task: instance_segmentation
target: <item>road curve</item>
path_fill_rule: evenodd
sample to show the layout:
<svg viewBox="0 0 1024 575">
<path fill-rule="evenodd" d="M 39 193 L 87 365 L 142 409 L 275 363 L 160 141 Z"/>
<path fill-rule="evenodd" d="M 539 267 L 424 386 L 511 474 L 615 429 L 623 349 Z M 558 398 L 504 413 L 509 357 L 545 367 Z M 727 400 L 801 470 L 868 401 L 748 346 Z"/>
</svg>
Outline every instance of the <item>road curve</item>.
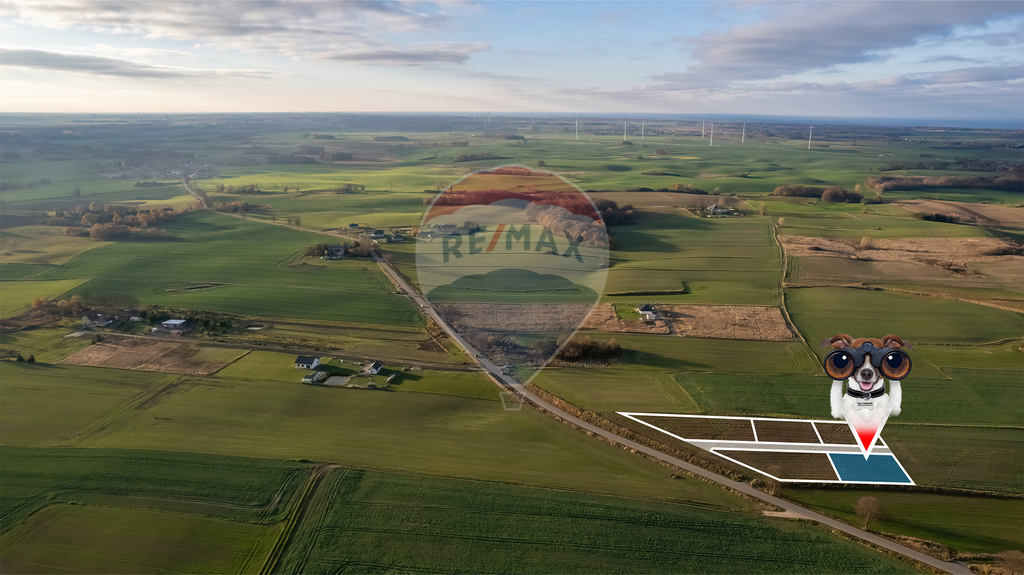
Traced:
<svg viewBox="0 0 1024 575">
<path fill-rule="evenodd" d="M 424 313 L 440 326 L 462 349 L 506 388 L 518 394 L 540 409 L 548 412 L 578 427 L 625 448 L 637 451 L 720 485 L 781 508 L 787 512 L 805 519 L 817 522 L 856 538 L 946 572 L 958 575 L 970 575 L 971 571 L 963 564 L 943 561 L 791 502 L 762 492 L 745 483 L 739 482 L 632 441 L 582 420 L 544 400 L 511 376 L 502 373 L 502 369 L 481 354 L 444 321 L 427 299 L 410 286 L 408 282 L 386 261 L 374 254 L 375 259 L 384 271 Z"/>
</svg>

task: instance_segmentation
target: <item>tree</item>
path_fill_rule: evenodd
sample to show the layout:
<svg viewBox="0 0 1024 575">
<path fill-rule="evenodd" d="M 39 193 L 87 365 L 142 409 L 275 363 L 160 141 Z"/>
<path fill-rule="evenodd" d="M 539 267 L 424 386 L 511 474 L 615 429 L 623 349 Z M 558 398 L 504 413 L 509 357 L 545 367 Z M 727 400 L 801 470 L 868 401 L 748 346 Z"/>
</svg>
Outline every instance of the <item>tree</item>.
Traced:
<svg viewBox="0 0 1024 575">
<path fill-rule="evenodd" d="M 881 518 L 883 514 L 881 502 L 876 497 L 870 496 L 860 497 L 855 506 L 855 511 L 858 517 L 863 523 L 864 529 L 867 529 L 871 521 Z"/>
<path fill-rule="evenodd" d="M 1002 552 L 998 554 L 1000 567 L 1009 575 L 1020 575 L 1024 574 L 1024 552 L 1014 550 Z"/>
<path fill-rule="evenodd" d="M 294 224 L 296 228 L 301 227 L 301 216 L 295 216 L 294 219 Z"/>
<path fill-rule="evenodd" d="M 542 167 L 546 166 L 546 161 L 542 159 L 538 160 L 537 160 L 536 164 L 538 167 Z"/>
<path fill-rule="evenodd" d="M 33 300 L 32 307 L 35 308 L 41 308 L 46 306 L 49 302 L 44 298 L 38 297 Z"/>
<path fill-rule="evenodd" d="M 28 359 L 27 358 L 27 363 L 35 363 L 36 361 L 34 355 L 30 355 Z"/>
<path fill-rule="evenodd" d="M 18 352 L 16 359 L 17 362 L 24 362 L 25 360 L 23 356 L 19 353 Z"/>
<path fill-rule="evenodd" d="M 83 296 L 77 294 L 72 296 L 68 302 L 68 311 L 72 317 L 78 317 L 86 310 L 86 304 Z"/>
<path fill-rule="evenodd" d="M 81 196 L 82 192 L 82 191 L 80 187 L 75 187 L 73 190 L 72 194 L 75 198 Z"/>
</svg>

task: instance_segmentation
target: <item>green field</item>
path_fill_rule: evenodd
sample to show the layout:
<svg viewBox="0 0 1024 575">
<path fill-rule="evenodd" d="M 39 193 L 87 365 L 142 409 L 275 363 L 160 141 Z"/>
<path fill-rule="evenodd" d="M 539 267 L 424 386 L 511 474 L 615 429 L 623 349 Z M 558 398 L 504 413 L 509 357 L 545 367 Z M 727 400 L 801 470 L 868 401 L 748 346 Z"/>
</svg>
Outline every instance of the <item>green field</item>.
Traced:
<svg viewBox="0 0 1024 575">
<path fill-rule="evenodd" d="M 3 297 L 0 303 L 0 317 L 8 317 L 29 309 L 36 298 L 41 298 L 49 300 L 67 292 L 87 280 L 57 280 L 55 281 L 4 281 L 3 286 Z"/>
<path fill-rule="evenodd" d="M 892 332 L 911 343 L 973 344 L 990 342 L 1006 338 L 1017 339 L 1024 333 L 1024 318 L 1023 314 L 968 303 L 934 298 L 917 297 L 869 290 L 844 288 L 804 288 L 787 290 L 787 302 L 793 321 L 810 343 L 819 342 L 838 333 L 847 333 L 857 337 L 881 337 Z"/>
<path fill-rule="evenodd" d="M 248 222 L 208 212 L 198 212 L 179 217 L 179 221 L 165 227 L 177 237 L 174 241 L 111 243 L 93 249 L 65 264 L 36 275 L 40 279 L 89 280 L 72 291 L 87 297 L 113 292 L 131 294 L 143 304 L 198 308 L 255 316 L 283 317 L 418 327 L 422 321 L 417 310 L 403 298 L 395 294 L 393 287 L 371 261 L 344 260 L 325 267 L 319 260 L 309 262 L 297 258 L 311 245 L 326 241 L 323 236 L 260 223 Z"/>
<path fill-rule="evenodd" d="M 350 470 L 331 474 L 325 482 L 282 565 L 284 572 L 354 573 L 422 571 L 456 573 L 474 572 L 561 573 L 771 572 L 777 570 L 794 573 L 912 572 L 909 567 L 848 541 L 835 539 L 812 526 L 762 518 L 697 505 L 658 503 L 480 482 Z"/>
<path fill-rule="evenodd" d="M 1024 499 L 1010 499 L 923 493 L 895 492 L 880 492 L 876 490 L 787 489 L 783 493 L 788 497 L 815 507 L 829 514 L 854 524 L 859 522 L 853 510 L 857 500 L 865 495 L 880 499 L 884 516 L 870 526 L 872 530 L 914 537 L 934 541 L 962 552 L 997 553 L 1008 550 L 1024 550 Z"/>
<path fill-rule="evenodd" d="M 2 567 L 8 573 L 55 572 L 154 573 L 161 572 L 246 573 L 257 571 L 262 566 L 278 533 L 277 528 L 196 516 L 145 510 L 69 505 L 56 505 L 41 510 L 4 536 Z"/>
<path fill-rule="evenodd" d="M 92 343 L 92 335 L 68 339 L 78 320 L 0 335 L 0 353 L 35 358 L 37 363 L 0 362 L 0 572 L 256 572 L 275 562 L 278 572 L 902 572 L 908 566 L 801 522 L 760 517 L 755 504 L 580 433 L 530 407 L 504 401 L 499 389 L 448 341 L 431 339 L 422 312 L 397 291 L 373 261 L 354 257 L 329 262 L 302 255 L 313 244 L 350 241 L 365 228 L 413 228 L 436 193 L 471 171 L 503 164 L 545 165 L 598 198 L 637 208 L 636 224 L 612 226 L 607 283 L 599 297 L 629 316 L 635 303 L 783 305 L 806 341 L 770 342 L 586 331 L 593 340 L 617 339 L 626 352 L 609 365 L 546 367 L 533 383 L 583 409 L 614 419 L 616 410 L 829 419 L 829 381 L 820 368 L 820 341 L 837 333 L 877 337 L 894 332 L 913 344 L 914 370 L 904 383 L 903 412 L 886 424 L 885 439 L 918 485 L 1011 495 L 1024 494 L 1024 409 L 1019 386 L 1024 364 L 1019 257 L 966 263 L 971 273 L 955 275 L 930 264 L 783 256 L 778 234 L 855 241 L 867 238 L 1019 237 L 1020 230 L 921 221 L 894 201 L 918 198 L 1020 205 L 1020 193 L 987 190 L 939 189 L 885 193 L 883 204 L 840 204 L 770 195 L 781 184 L 854 187 L 877 175 L 995 175 L 958 169 L 882 171 L 882 165 L 951 156 L 1019 163 L 1016 135 L 991 131 L 907 129 L 897 138 L 861 127 L 815 129 L 815 147 L 780 126 L 757 128 L 741 146 L 735 126 L 722 125 L 712 148 L 689 127 L 653 120 L 647 138 L 623 145 L 619 121 L 593 119 L 577 141 L 564 121 L 521 133 L 523 140 L 496 139 L 473 121 L 463 131 L 373 131 L 351 126 L 327 139 L 256 120 L 237 132 L 208 118 L 161 123 L 48 117 L 5 144 L 0 245 L 0 318 L 27 310 L 34 299 L 83 295 L 90 304 L 114 299 L 140 309 L 154 305 L 238 315 L 235 328 L 198 337 L 234 347 L 199 347 L 200 357 L 231 362 L 212 376 L 186 376 L 60 365 L 59 361 Z M 886 514 L 872 529 L 936 541 L 961 551 L 992 553 L 1022 547 L 1021 499 L 841 488 L 786 488 L 783 494 L 852 523 L 855 499 L 868 493 L 882 499 Z M 63 235 L 60 226 L 41 225 L 55 210 L 96 202 L 181 207 L 193 201 L 176 174 L 195 170 L 211 202 L 243 201 L 260 207 L 244 219 L 204 210 L 184 214 L 165 226 L 173 240 L 105 242 Z M 353 379 L 360 386 L 398 376 L 385 390 L 303 386 L 293 360 L 314 353 L 346 375 L 379 358 L 387 368 L 381 375 Z M 410 280 L 417 281 L 415 230 L 405 229 L 406 243 L 379 245 Z M 352 160 L 311 164 L 274 164 L 306 145 L 353 153 Z M 736 206 L 739 216 L 703 217 L 704 205 Z M 257 193 L 217 192 L 219 186 L 259 185 Z M 464 153 L 492 153 L 492 160 L 455 162 Z M 675 185 L 695 186 L 708 194 L 671 192 Z M 1016 307 L 1016 312 L 954 299 Z"/>
<path fill-rule="evenodd" d="M 0 508 L 3 530 L 0 542 L 4 572 L 33 572 L 41 569 L 80 572 L 254 572 L 261 568 L 299 488 L 312 469 L 308 464 L 247 458 L 213 457 L 194 454 L 111 450 L 53 448 L 39 449 L 5 445 L 1 455 L 5 491 Z"/>
</svg>

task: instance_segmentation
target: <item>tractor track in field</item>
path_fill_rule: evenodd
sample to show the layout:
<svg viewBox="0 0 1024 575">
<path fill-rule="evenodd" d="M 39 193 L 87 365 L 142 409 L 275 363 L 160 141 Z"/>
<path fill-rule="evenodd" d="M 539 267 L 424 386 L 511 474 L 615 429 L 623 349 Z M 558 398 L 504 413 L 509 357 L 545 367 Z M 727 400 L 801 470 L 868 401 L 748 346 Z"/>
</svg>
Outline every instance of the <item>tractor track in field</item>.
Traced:
<svg viewBox="0 0 1024 575">
<path fill-rule="evenodd" d="M 343 467 L 335 464 L 326 464 L 316 467 L 308 479 L 295 503 L 295 507 L 286 522 L 283 530 L 259 572 L 260 575 L 268 575 L 276 572 L 286 550 L 293 539 L 297 529 L 304 519 L 310 502 L 325 478 L 332 472 Z"/>
</svg>

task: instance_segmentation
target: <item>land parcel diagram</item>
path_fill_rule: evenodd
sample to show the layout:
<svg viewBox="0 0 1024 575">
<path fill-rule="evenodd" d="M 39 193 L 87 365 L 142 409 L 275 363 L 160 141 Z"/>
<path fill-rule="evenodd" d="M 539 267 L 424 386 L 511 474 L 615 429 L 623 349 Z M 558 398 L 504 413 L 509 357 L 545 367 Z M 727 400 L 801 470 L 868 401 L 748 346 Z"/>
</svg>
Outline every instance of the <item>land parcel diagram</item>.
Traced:
<svg viewBox="0 0 1024 575">
<path fill-rule="evenodd" d="M 726 124 L 710 148 L 696 124 L 667 122 L 628 145 L 617 127 L 596 120 L 580 141 L 567 132 L 572 120 L 551 120 L 484 132 L 467 117 L 448 130 L 391 117 L 367 126 L 294 120 L 290 132 L 271 114 L 262 122 L 212 115 L 158 123 L 124 117 L 21 117 L 5 125 L 0 226 L 0 443 L 0 570 L 7 572 L 328 572 L 424 571 L 577 572 L 903 572 L 920 568 L 810 524 L 767 515 L 754 502 L 581 433 L 536 409 L 516 405 L 359 249 L 368 243 L 416 286 L 417 229 L 434 195 L 469 172 L 506 164 L 543 166 L 634 217 L 608 226 L 611 239 L 606 284 L 579 340 L 618 344 L 618 357 L 557 359 L 530 382 L 533 390 L 587 421 L 859 526 L 854 506 L 861 497 L 877 497 L 885 513 L 869 530 L 984 567 L 995 563 L 994 554 L 1024 548 L 1022 356 L 1021 223 L 1018 132 L 824 127 L 810 151 L 796 126 L 748 124 L 743 145 Z M 883 490 L 847 482 L 830 486 L 775 481 L 748 458 L 722 458 L 624 416 L 620 412 L 721 418 L 814 420 L 819 433 L 827 423 L 829 383 L 821 371 L 818 342 L 837 333 L 876 337 L 894 332 L 913 344 L 914 371 L 904 383 L 903 413 L 885 426 L 885 445 L 916 484 Z M 352 375 L 381 360 L 383 369 L 355 388 L 302 385 L 298 355 L 318 357 L 325 368 Z M 784 186 L 835 186 L 862 194 L 867 204 L 788 194 Z M 89 310 L 114 318 L 103 326 L 82 325 Z M 188 330 L 152 333 L 173 318 L 184 320 Z M 330 260 L 323 248 L 345 244 L 350 255 Z M 637 310 L 653 307 L 650 323 Z"/>
</svg>

